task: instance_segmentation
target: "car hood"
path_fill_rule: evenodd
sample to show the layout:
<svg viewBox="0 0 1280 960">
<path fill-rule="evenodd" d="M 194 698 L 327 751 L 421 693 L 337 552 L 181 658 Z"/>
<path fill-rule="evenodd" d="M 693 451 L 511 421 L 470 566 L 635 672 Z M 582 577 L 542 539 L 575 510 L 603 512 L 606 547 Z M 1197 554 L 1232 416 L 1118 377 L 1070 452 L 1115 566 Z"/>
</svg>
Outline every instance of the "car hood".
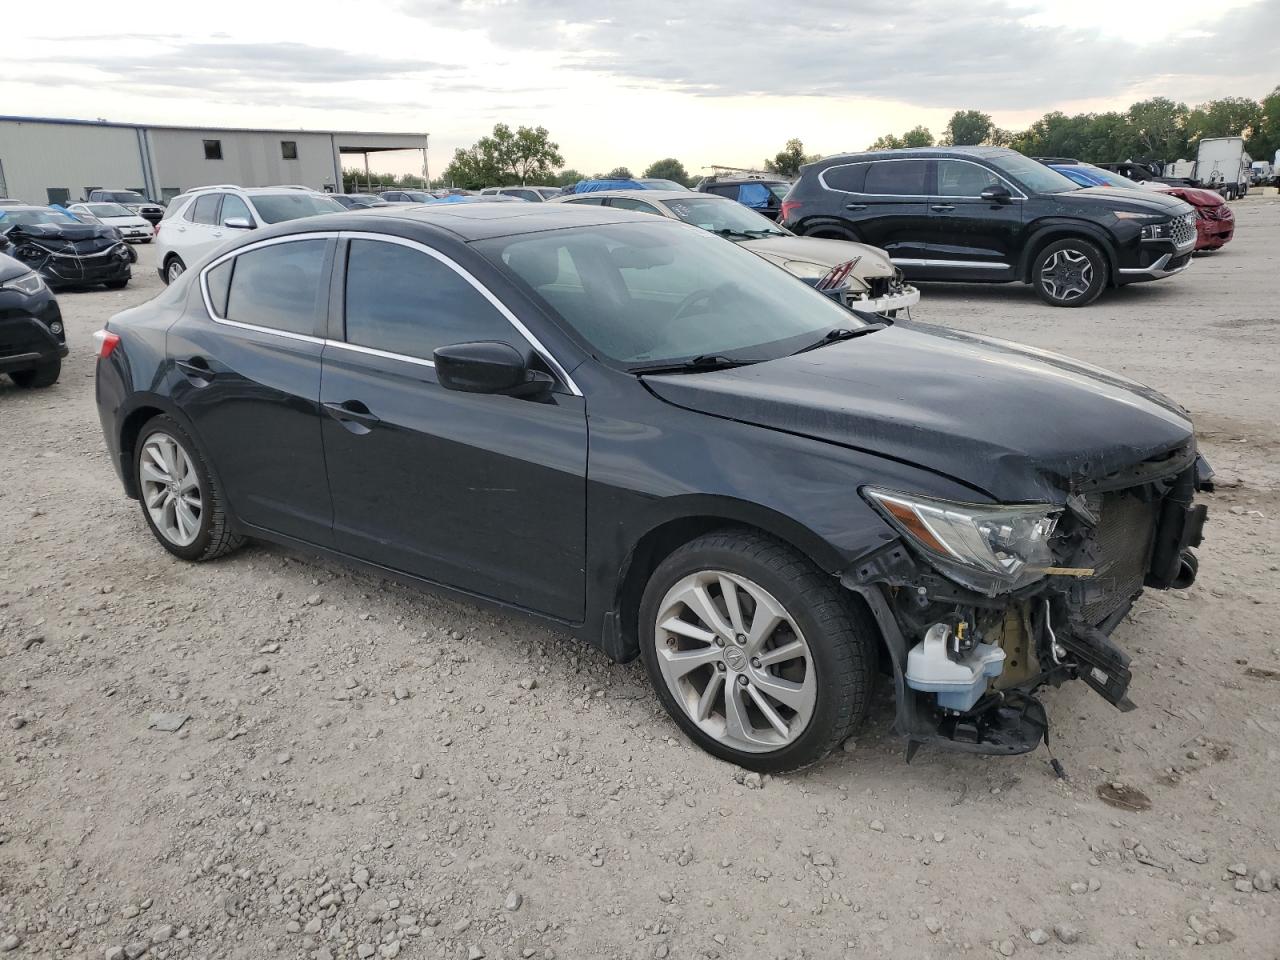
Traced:
<svg viewBox="0 0 1280 960">
<path fill-rule="evenodd" d="M 661 399 L 686 409 L 824 440 L 922 467 L 977 488 L 999 502 L 1064 502 L 1067 493 L 1089 481 L 1105 483 L 1124 468 L 1194 451 L 1192 427 L 1184 410 L 1155 391 L 1107 371 L 1056 354 L 952 330 L 900 321 L 887 329 L 786 358 L 720 371 L 645 377 L 645 383 Z"/>
<path fill-rule="evenodd" d="M 32 272 L 30 267 L 8 255 L 0 252 L 0 284 Z"/>
<path fill-rule="evenodd" d="M 1101 213 L 1103 209 L 1177 216 L 1191 212 L 1188 204 L 1174 196 L 1155 191 L 1142 189 L 1135 184 L 1133 189 L 1113 187 L 1090 187 L 1060 195 Z"/>
<path fill-rule="evenodd" d="M 739 245 L 782 267 L 789 261 L 806 261 L 830 268 L 858 257 L 858 262 L 852 272 L 857 278 L 895 276 L 895 268 L 885 253 L 880 249 L 860 243 L 839 240 L 807 237 L 777 236 L 744 241 Z"/>
<path fill-rule="evenodd" d="M 1216 206 L 1221 205 L 1226 202 L 1220 194 L 1212 190 L 1200 188 L 1167 186 L 1161 191 L 1182 199 L 1196 206 Z"/>
<path fill-rule="evenodd" d="M 71 244 L 80 252 L 102 249 L 120 240 L 116 228 L 103 224 L 81 223 L 67 223 L 63 224 L 17 224 L 8 230 L 8 238 L 15 243 L 22 237 L 57 249 Z"/>
</svg>

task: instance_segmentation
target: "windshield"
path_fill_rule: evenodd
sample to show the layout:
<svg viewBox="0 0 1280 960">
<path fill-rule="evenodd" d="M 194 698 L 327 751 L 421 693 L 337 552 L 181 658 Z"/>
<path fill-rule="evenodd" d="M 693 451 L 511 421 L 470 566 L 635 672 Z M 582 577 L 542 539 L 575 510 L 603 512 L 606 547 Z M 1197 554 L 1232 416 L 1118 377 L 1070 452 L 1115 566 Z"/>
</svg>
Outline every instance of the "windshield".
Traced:
<svg viewBox="0 0 1280 960">
<path fill-rule="evenodd" d="M 689 197 L 665 201 L 665 205 L 680 220 L 713 232 L 724 232 L 745 237 L 775 235 L 782 236 L 787 234 L 768 218 L 731 199 L 691 193 Z"/>
<path fill-rule="evenodd" d="M 72 215 L 55 210 L 47 209 L 27 210 L 7 208 L 0 212 L 0 225 L 9 226 L 16 224 L 30 225 L 79 223 Z"/>
<path fill-rule="evenodd" d="M 115 203 L 92 203 L 86 205 L 86 209 L 93 215 L 100 218 L 107 217 L 134 217 L 135 215 L 122 205 Z"/>
<path fill-rule="evenodd" d="M 1047 194 L 1060 193 L 1078 190 L 1080 186 L 1067 177 L 1037 161 L 1017 153 L 1010 152 L 984 158 L 1002 172 L 1007 173 L 1033 193 Z"/>
<path fill-rule="evenodd" d="M 1129 189 L 1133 189 L 1139 186 L 1136 182 L 1114 172 L 1089 164 L 1081 164 L 1088 176 L 1109 186 Z"/>
<path fill-rule="evenodd" d="M 138 204 L 147 202 L 144 197 L 137 193 L 129 191 L 105 191 L 99 193 L 103 199 L 120 203 L 129 203 Z"/>
<path fill-rule="evenodd" d="M 299 192 L 277 195 L 258 195 L 251 198 L 260 218 L 265 222 L 271 224 L 312 216 L 335 212 L 344 212 L 346 208 L 333 199 L 318 195 Z"/>
<path fill-rule="evenodd" d="M 689 189 L 684 185 L 668 179 L 656 178 L 641 178 L 634 181 L 641 184 L 648 189 L 661 189 L 685 191 Z"/>
<path fill-rule="evenodd" d="M 784 200 L 791 187 L 791 183 L 771 183 L 767 185 L 773 194 L 779 201 Z"/>
<path fill-rule="evenodd" d="M 866 325 L 834 301 L 780 269 L 763 269 L 757 256 L 708 233 L 656 218 L 644 221 L 571 228 L 486 240 L 473 245 L 491 261 L 510 273 L 606 359 L 629 366 L 675 363 L 708 354 L 746 361 L 781 358 L 831 330 Z"/>
</svg>

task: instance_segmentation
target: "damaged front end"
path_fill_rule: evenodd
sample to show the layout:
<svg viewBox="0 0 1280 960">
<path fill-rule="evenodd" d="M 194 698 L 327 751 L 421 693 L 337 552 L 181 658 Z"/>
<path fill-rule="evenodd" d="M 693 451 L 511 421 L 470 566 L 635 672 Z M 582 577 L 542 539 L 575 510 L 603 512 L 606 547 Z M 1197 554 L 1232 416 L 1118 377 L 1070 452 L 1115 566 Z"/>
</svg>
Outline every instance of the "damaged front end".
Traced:
<svg viewBox="0 0 1280 960">
<path fill-rule="evenodd" d="M 60 224 L 16 224 L 0 237 L 0 251 L 12 256 L 39 274 L 51 288 L 126 282 L 131 276 L 131 265 L 137 261 L 137 254 L 121 237 L 115 228 L 103 225 Z"/>
<path fill-rule="evenodd" d="M 1079 678 L 1120 710 L 1131 710 L 1129 658 L 1109 637 L 1145 588 L 1184 588 L 1194 581 L 1206 507 L 1193 503 L 1195 491 L 1212 489 L 1212 472 L 1192 442 L 1099 479 L 1074 478 L 1060 503 L 1009 506 L 952 503 L 868 487 L 861 492 L 900 536 L 865 556 L 845 571 L 840 582 L 863 596 L 884 637 L 896 686 L 895 731 L 908 738 L 908 758 L 926 742 L 968 752 L 1011 755 L 1031 751 L 1048 735 L 1048 717 L 1035 692 L 1047 685 Z"/>
</svg>

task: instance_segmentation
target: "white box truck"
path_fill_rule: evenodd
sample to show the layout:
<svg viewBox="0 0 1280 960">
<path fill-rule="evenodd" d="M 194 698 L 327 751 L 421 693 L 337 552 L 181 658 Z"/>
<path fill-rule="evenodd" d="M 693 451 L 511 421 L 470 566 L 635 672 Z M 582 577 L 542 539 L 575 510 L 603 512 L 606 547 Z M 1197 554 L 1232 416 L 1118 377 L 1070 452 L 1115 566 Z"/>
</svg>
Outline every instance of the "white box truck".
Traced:
<svg viewBox="0 0 1280 960">
<path fill-rule="evenodd" d="M 1244 149 L 1243 137 L 1203 138 L 1199 144 L 1196 165 L 1195 177 L 1204 187 L 1217 190 L 1229 201 L 1246 195 L 1248 190 L 1251 159 Z"/>
</svg>

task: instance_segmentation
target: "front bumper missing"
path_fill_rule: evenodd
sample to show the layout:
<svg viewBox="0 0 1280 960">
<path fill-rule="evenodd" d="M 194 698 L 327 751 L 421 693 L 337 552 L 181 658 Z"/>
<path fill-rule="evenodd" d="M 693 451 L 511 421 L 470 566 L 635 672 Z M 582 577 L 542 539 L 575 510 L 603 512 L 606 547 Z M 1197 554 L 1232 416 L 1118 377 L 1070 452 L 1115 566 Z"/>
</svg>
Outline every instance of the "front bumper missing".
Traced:
<svg viewBox="0 0 1280 960">
<path fill-rule="evenodd" d="M 900 310 L 907 309 L 917 304 L 921 298 L 918 288 L 907 285 L 900 292 L 872 299 L 861 299 L 851 294 L 846 296 L 845 301 L 847 307 L 853 311 L 879 314 L 884 313 L 893 313 Z"/>
</svg>

